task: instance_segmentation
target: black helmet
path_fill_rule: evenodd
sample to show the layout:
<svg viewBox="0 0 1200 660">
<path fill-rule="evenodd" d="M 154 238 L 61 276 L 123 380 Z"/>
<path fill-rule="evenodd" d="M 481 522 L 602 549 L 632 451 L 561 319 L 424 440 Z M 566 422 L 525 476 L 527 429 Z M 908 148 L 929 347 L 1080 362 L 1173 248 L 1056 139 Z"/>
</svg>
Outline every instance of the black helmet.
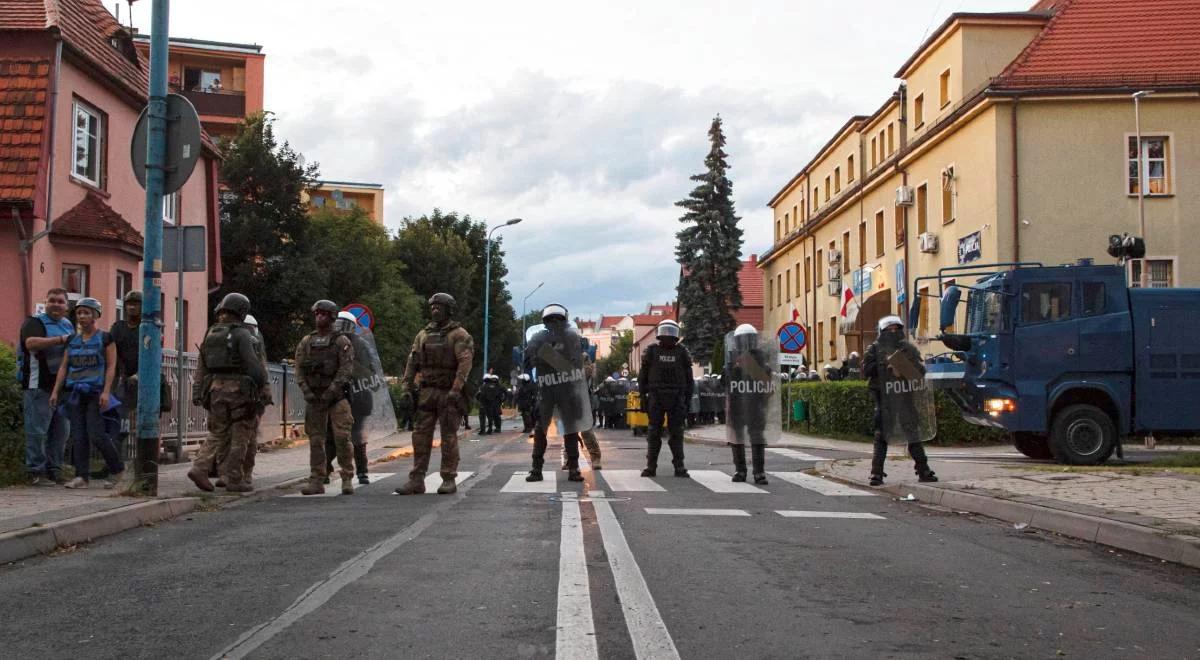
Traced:
<svg viewBox="0 0 1200 660">
<path fill-rule="evenodd" d="M 428 303 L 429 305 L 440 304 L 447 306 L 452 312 L 456 307 L 456 301 L 452 296 L 446 293 L 436 293 L 429 299 Z"/>
<path fill-rule="evenodd" d="M 336 318 L 339 308 L 332 300 L 322 299 L 314 303 L 311 309 L 312 314 L 321 311 L 326 312 Z"/>
<path fill-rule="evenodd" d="M 136 302 L 141 303 L 143 300 L 143 295 L 141 291 L 129 291 L 123 299 L 123 303 Z"/>
<path fill-rule="evenodd" d="M 238 293 L 229 293 L 221 300 L 220 304 L 216 307 L 215 312 L 218 313 L 223 310 L 231 312 L 240 319 L 244 318 L 249 312 L 251 307 L 249 299 L 245 295 Z"/>
</svg>

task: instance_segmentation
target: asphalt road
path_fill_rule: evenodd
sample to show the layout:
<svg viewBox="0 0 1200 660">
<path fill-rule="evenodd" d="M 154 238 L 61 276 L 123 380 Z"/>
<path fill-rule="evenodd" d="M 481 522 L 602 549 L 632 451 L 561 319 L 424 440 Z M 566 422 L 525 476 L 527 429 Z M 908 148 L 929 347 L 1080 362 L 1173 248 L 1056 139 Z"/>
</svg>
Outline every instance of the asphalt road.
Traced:
<svg viewBox="0 0 1200 660">
<path fill-rule="evenodd" d="M 564 471 L 542 492 L 519 492 L 531 445 L 516 431 L 461 444 L 463 478 L 458 495 L 392 496 L 406 475 L 386 477 L 348 497 L 273 497 L 131 531 L 74 549 L 0 568 L 0 652 L 4 657 L 173 658 L 519 658 L 556 656 L 567 658 L 829 658 L 1200 658 L 1200 572 L 969 516 L 904 503 L 800 476 L 820 450 L 769 454 L 770 485 L 746 492 L 722 492 L 732 471 L 727 448 L 687 444 L 691 480 L 672 478 L 666 447 L 655 480 L 640 480 L 645 441 L 622 431 L 602 432 L 603 470 L 585 470 L 586 483 L 567 483 Z M 408 459 L 376 468 L 405 472 Z"/>
</svg>

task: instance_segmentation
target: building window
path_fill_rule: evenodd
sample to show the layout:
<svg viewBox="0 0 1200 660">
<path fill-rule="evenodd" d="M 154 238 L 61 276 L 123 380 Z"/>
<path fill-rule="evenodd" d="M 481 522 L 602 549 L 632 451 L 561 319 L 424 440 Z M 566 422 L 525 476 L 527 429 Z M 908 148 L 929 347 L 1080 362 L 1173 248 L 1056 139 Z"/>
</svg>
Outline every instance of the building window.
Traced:
<svg viewBox="0 0 1200 660">
<path fill-rule="evenodd" d="M 1022 312 L 1021 316 L 1023 323 L 1038 323 L 1051 322 L 1066 319 L 1071 316 L 1071 285 L 1067 283 L 1031 283 L 1025 285 L 1022 290 L 1021 299 Z"/>
<path fill-rule="evenodd" d="M 1142 136 L 1142 178 L 1146 183 L 1145 195 L 1171 195 L 1171 171 L 1169 138 L 1165 136 Z M 1128 191 L 1130 195 L 1137 195 L 1139 186 L 1138 167 L 1138 154 L 1136 148 L 1136 136 L 1128 138 Z"/>
<path fill-rule="evenodd" d="M 780 306 L 782 303 L 782 275 L 777 273 L 776 278 L 776 289 L 775 293 L 776 297 L 775 302 L 776 306 Z"/>
<path fill-rule="evenodd" d="M 941 211 L 943 224 L 947 224 L 954 221 L 956 214 L 956 180 L 954 174 L 954 168 L 951 166 L 943 173 L 941 181 L 942 191 L 942 207 Z"/>
<path fill-rule="evenodd" d="M 878 154 L 878 141 L 876 137 L 872 137 L 871 142 L 871 167 L 874 168 L 876 167 L 879 161 Z"/>
<path fill-rule="evenodd" d="M 63 263 L 61 274 L 62 275 L 61 286 L 68 291 L 69 299 L 76 300 L 89 295 L 89 267 L 86 265 L 70 264 Z"/>
<path fill-rule="evenodd" d="M 917 188 L 916 195 L 917 225 L 917 231 L 918 235 L 927 232 L 927 210 L 928 212 L 927 188 L 927 184 L 923 184 Z"/>
<path fill-rule="evenodd" d="M 855 160 L 854 155 L 849 155 L 847 161 L 847 183 L 853 182 L 855 178 Z"/>
<path fill-rule="evenodd" d="M 885 225 L 884 210 L 879 210 L 875 216 L 875 231 L 876 257 L 883 257 L 885 252 Z"/>
<path fill-rule="evenodd" d="M 939 103 L 941 108 L 946 107 L 950 102 L 950 70 L 948 69 L 941 73 L 939 79 Z"/>
<path fill-rule="evenodd" d="M 103 127 L 102 114 L 79 101 L 74 101 L 74 137 L 73 142 L 74 156 L 73 175 L 78 178 L 97 187 L 101 187 L 101 174 L 103 142 Z"/>
<path fill-rule="evenodd" d="M 858 265 L 861 266 L 865 265 L 867 252 L 866 248 L 867 238 L 867 226 L 865 222 L 859 224 L 858 243 Z"/>
<path fill-rule="evenodd" d="M 782 231 L 782 225 L 781 221 L 777 219 L 775 225 L 775 239 L 778 243 L 781 239 L 783 234 Z"/>
<path fill-rule="evenodd" d="M 1174 277 L 1174 258 L 1166 258 L 1164 259 L 1150 259 L 1144 260 L 1148 264 L 1149 274 L 1149 288 L 1170 288 L 1175 286 Z M 1141 285 L 1142 266 L 1143 260 L 1130 260 L 1129 265 L 1129 286 L 1135 288 Z"/>
<path fill-rule="evenodd" d="M 768 309 L 773 308 L 774 299 L 773 296 L 774 280 L 767 276 L 766 283 L 766 304 Z"/>
<path fill-rule="evenodd" d="M 817 362 L 820 362 L 824 360 L 824 345 L 823 341 L 824 333 L 824 321 L 818 321 L 817 328 L 816 344 L 817 346 Z"/>
<path fill-rule="evenodd" d="M 923 94 L 918 94 L 914 99 L 913 113 L 914 127 L 919 129 L 924 125 L 924 103 Z"/>
<path fill-rule="evenodd" d="M 804 289 L 806 293 L 811 291 L 811 287 L 809 277 L 812 272 L 812 256 L 805 256 L 805 264 Z"/>
<path fill-rule="evenodd" d="M 887 127 L 887 149 L 889 154 L 894 153 L 895 149 L 894 130 L 894 123 L 890 122 Z"/>
<path fill-rule="evenodd" d="M 894 225 L 896 246 L 900 247 L 904 245 L 906 241 L 907 229 L 906 217 L 903 207 L 897 206 L 894 209 Z"/>
<path fill-rule="evenodd" d="M 124 301 L 124 296 L 133 289 L 132 282 L 132 274 L 124 271 L 117 270 L 115 284 L 116 298 L 114 308 L 116 310 L 116 316 L 118 320 L 125 320 Z"/>
<path fill-rule="evenodd" d="M 800 295 L 802 285 L 801 280 L 802 275 L 801 268 L 801 264 L 798 260 L 795 265 L 795 288 L 798 298 Z"/>
<path fill-rule="evenodd" d="M 798 227 L 800 223 L 800 216 L 798 211 L 799 205 L 793 205 L 792 215 L 792 219 L 793 227 Z M 801 204 L 802 206 L 802 199 Z"/>
<path fill-rule="evenodd" d="M 837 333 L 836 329 L 838 326 L 836 316 L 830 318 L 830 322 L 829 326 L 830 330 L 829 337 L 830 360 L 838 360 L 837 349 Z"/>
<path fill-rule="evenodd" d="M 841 172 L 840 167 L 835 167 L 834 176 L 834 190 L 835 194 L 840 193 L 841 189 Z"/>
<path fill-rule="evenodd" d="M 819 188 L 814 186 L 812 192 L 812 196 L 810 200 L 812 207 L 814 213 L 819 207 Z"/>
<path fill-rule="evenodd" d="M 786 284 L 785 283 L 786 291 L 786 298 L 789 302 L 792 298 L 792 272 L 790 268 L 786 270 L 785 278 Z"/>
<path fill-rule="evenodd" d="M 815 284 L 818 288 L 823 285 L 823 271 L 826 263 L 823 260 L 823 251 L 818 248 L 816 255 L 817 267 L 815 271 L 816 275 L 816 280 Z"/>
<path fill-rule="evenodd" d="M 880 152 L 880 159 L 881 163 L 885 161 L 888 156 L 890 156 L 890 153 L 885 153 L 885 130 L 881 129 L 878 135 L 878 139 Z"/>
<path fill-rule="evenodd" d="M 179 192 L 175 192 L 163 196 L 163 223 L 167 225 L 174 225 L 177 223 L 179 207 Z"/>
<path fill-rule="evenodd" d="M 831 176 L 827 175 L 824 181 L 825 195 L 825 199 L 827 204 L 831 198 Z"/>
<path fill-rule="evenodd" d="M 849 258 L 850 254 L 850 231 L 843 232 L 841 249 L 842 259 L 842 273 L 849 273 L 850 269 L 850 262 Z"/>
<path fill-rule="evenodd" d="M 310 203 L 313 207 L 318 208 L 324 208 L 326 201 L 325 196 L 315 195 L 310 198 Z"/>
<path fill-rule="evenodd" d="M 213 93 L 223 91 L 223 84 L 222 84 L 219 71 L 206 70 L 193 68 L 185 68 L 184 73 L 184 86 L 186 91 L 195 91 Z"/>
</svg>

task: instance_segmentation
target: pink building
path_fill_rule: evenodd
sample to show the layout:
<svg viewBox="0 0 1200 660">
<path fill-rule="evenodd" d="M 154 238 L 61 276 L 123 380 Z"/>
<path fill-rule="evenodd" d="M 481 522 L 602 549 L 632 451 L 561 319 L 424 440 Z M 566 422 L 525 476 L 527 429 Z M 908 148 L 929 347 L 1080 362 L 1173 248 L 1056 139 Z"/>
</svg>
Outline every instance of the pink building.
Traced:
<svg viewBox="0 0 1200 660">
<path fill-rule="evenodd" d="M 130 164 L 130 141 L 137 117 L 147 100 L 148 62 L 139 55 L 130 35 L 97 0 L 0 0 L 0 256 L 0 279 L 10 287 L 0 299 L 0 339 L 15 345 L 22 319 L 35 311 L 49 288 L 64 286 L 74 298 L 93 296 L 104 304 L 104 328 L 120 315 L 120 301 L 126 292 L 142 288 L 142 255 L 145 197 Z M 164 223 L 206 226 L 209 272 L 185 274 L 182 294 L 175 274 L 163 275 L 164 334 L 168 348 L 173 345 L 180 301 L 187 347 L 200 343 L 208 320 L 208 292 L 220 283 L 219 231 L 216 181 L 219 153 L 205 135 L 202 157 L 187 184 L 164 202 Z"/>
</svg>

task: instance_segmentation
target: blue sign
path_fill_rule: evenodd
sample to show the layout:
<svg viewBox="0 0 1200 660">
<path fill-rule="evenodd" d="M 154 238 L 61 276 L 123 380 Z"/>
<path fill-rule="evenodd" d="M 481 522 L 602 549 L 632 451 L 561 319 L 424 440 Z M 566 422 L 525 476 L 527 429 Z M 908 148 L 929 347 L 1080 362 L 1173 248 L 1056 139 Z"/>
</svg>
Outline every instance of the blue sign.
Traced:
<svg viewBox="0 0 1200 660">
<path fill-rule="evenodd" d="M 872 269 L 864 267 L 853 271 L 852 276 L 852 289 L 858 298 L 863 298 L 865 294 L 869 294 L 872 288 Z"/>
<path fill-rule="evenodd" d="M 780 344 L 780 350 L 784 353 L 799 353 L 805 348 L 807 339 L 806 332 L 802 326 L 793 322 L 787 322 L 780 326 L 778 333 L 778 337 Z"/>
<path fill-rule="evenodd" d="M 897 260 L 895 269 L 896 277 L 896 282 L 895 287 L 896 291 L 897 303 L 902 304 L 906 302 L 906 269 L 904 259 Z"/>
<path fill-rule="evenodd" d="M 374 316 L 370 309 L 366 306 L 360 303 L 353 303 L 343 308 L 343 311 L 348 312 L 354 316 L 359 327 L 363 327 L 373 330 L 374 322 Z"/>
</svg>

